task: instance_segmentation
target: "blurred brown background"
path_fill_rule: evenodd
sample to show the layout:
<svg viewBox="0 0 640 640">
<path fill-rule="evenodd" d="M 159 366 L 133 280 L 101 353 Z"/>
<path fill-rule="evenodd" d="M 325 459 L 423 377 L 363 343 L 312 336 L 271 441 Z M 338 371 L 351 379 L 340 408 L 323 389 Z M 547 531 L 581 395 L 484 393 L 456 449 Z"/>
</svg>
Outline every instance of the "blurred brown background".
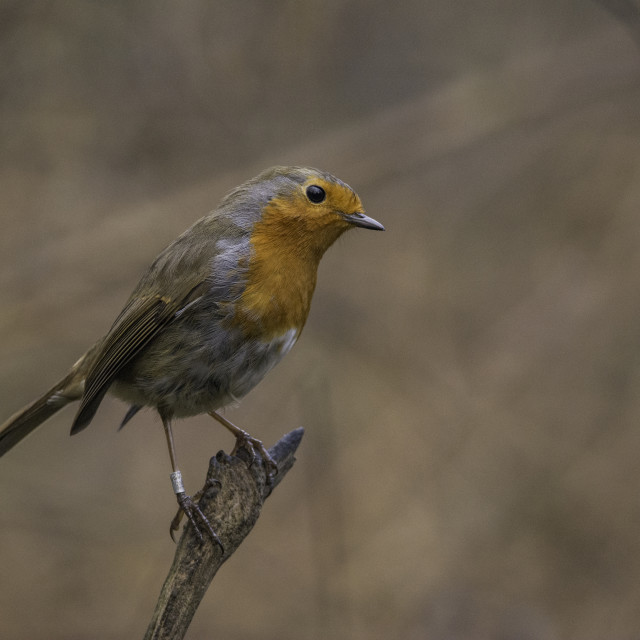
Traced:
<svg viewBox="0 0 640 640">
<path fill-rule="evenodd" d="M 0 1 L 0 406 L 3 419 L 53 383 L 111 323 L 144 268 L 171 239 L 215 205 L 228 189 L 272 164 L 309 164 L 335 173 L 358 191 L 371 215 L 387 225 L 387 233 L 350 232 L 324 259 L 311 317 L 296 350 L 228 417 L 270 443 L 300 423 L 307 428 L 296 468 L 271 498 L 255 530 L 215 579 L 188 637 L 244 639 L 625 639 L 640 638 L 640 59 L 637 8 L 632 1 L 590 2 L 585 0 L 352 2 L 42 2 Z M 174 551 L 167 528 L 175 509 L 164 437 L 157 418 L 146 412 L 116 434 L 125 406 L 107 399 L 88 431 L 69 439 L 72 411 L 67 409 L 0 462 L 0 637 L 32 640 L 141 638 Z M 177 445 L 188 489 L 201 485 L 209 456 L 233 444 L 227 433 L 206 417 L 177 425 Z"/>
</svg>

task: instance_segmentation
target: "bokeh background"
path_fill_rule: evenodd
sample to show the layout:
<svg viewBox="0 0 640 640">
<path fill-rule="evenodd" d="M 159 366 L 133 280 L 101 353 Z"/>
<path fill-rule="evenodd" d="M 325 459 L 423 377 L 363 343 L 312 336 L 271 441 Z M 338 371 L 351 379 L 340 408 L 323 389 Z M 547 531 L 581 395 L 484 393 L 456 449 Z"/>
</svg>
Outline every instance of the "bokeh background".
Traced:
<svg viewBox="0 0 640 640">
<path fill-rule="evenodd" d="M 294 471 L 271 497 L 254 531 L 214 580 L 187 637 L 241 639 L 630 639 L 640 637 L 640 37 L 638 6 L 631 0 L 589 0 L 348 2 L 66 1 L 1 0 L 0 7 L 0 404 L 3 419 L 52 384 L 110 325 L 138 278 L 160 249 L 218 202 L 227 190 L 272 164 L 305 164 L 331 171 L 352 185 L 387 233 L 350 232 L 324 258 L 310 320 L 296 349 L 241 405 L 226 415 L 269 443 L 301 423 L 307 429 Z M 164 437 L 157 417 L 146 412 L 117 434 L 125 406 L 108 398 L 88 431 L 69 439 L 70 408 L 0 461 L 0 637 L 32 640 L 141 638 L 174 552 L 166 529 L 175 509 Z M 224 430 L 205 417 L 176 425 L 178 450 L 188 489 L 200 487 L 211 455 L 234 444 Z"/>
</svg>

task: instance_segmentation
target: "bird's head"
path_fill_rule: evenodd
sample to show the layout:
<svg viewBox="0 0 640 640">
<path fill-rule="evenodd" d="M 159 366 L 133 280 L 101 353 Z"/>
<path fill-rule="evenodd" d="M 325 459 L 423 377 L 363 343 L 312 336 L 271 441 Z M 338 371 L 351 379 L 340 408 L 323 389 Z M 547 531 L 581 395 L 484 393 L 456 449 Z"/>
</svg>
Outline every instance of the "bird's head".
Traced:
<svg viewBox="0 0 640 640">
<path fill-rule="evenodd" d="M 242 186 L 237 196 L 250 193 L 259 203 L 259 218 L 255 220 L 252 235 L 255 242 L 265 241 L 293 251 L 316 256 L 318 260 L 326 250 L 343 233 L 353 227 L 377 230 L 385 230 L 382 225 L 366 215 L 359 197 L 352 188 L 331 174 L 308 167 L 273 167 Z"/>
<path fill-rule="evenodd" d="M 221 204 L 219 213 L 248 234 L 250 252 L 245 256 L 239 254 L 238 265 L 246 269 L 244 288 L 235 308 L 233 320 L 247 336 L 281 336 L 294 329 L 297 337 L 305 323 L 316 281 L 318 264 L 323 254 L 340 235 L 352 227 L 383 230 L 383 225 L 365 215 L 359 197 L 349 186 L 330 174 L 315 169 L 300 167 L 275 167 L 266 171 L 232 191 Z"/>
</svg>

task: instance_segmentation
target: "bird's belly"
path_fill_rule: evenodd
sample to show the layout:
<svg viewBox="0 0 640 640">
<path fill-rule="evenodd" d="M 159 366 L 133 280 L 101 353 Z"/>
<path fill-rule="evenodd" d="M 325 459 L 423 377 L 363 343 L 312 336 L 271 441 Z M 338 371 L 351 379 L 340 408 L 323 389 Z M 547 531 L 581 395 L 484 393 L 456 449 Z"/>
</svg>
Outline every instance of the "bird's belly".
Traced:
<svg viewBox="0 0 640 640">
<path fill-rule="evenodd" d="M 269 341 L 249 340 L 227 334 L 222 341 L 219 336 L 209 336 L 198 345 L 185 339 L 179 346 L 174 340 L 160 341 L 144 351 L 116 381 L 112 388 L 113 393 L 129 403 L 142 406 L 163 407 L 171 411 L 176 417 L 185 417 L 212 411 L 233 403 L 248 393 L 264 376 L 291 348 L 298 338 L 299 330 L 292 329 Z"/>
</svg>

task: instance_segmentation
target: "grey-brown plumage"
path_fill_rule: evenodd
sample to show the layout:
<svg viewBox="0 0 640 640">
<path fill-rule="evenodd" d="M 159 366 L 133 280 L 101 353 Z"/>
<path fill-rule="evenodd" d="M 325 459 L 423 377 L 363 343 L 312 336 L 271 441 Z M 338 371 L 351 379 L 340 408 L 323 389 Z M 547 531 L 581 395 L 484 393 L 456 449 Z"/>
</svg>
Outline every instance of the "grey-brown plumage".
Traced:
<svg viewBox="0 0 640 640">
<path fill-rule="evenodd" d="M 274 167 L 232 191 L 215 211 L 201 219 L 168 246 L 149 267 L 105 337 L 98 341 L 72 368 L 68 375 L 38 400 L 10 418 L 0 430 L 0 457 L 51 415 L 70 402 L 81 401 L 70 431 L 73 435 L 89 425 L 106 393 L 110 391 L 132 405 L 123 425 L 143 406 L 157 409 L 165 426 L 173 468 L 177 472 L 171 427 L 171 419 L 210 412 L 239 438 L 248 439 L 257 447 L 261 444 L 215 414 L 216 410 L 247 394 L 296 342 L 306 321 L 320 258 L 337 237 L 352 226 L 382 230 L 382 225 L 365 216 L 359 199 L 352 189 L 331 175 L 312 169 L 296 167 Z M 191 518 L 192 505 L 180 503 Z"/>
</svg>

